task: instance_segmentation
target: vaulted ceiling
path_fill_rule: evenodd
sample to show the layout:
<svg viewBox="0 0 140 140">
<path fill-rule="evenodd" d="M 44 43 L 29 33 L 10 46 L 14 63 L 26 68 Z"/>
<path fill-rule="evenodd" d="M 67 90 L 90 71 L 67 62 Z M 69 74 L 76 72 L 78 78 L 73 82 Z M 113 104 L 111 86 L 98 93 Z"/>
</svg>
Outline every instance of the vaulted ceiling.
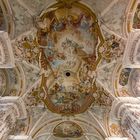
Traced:
<svg viewBox="0 0 140 140">
<path fill-rule="evenodd" d="M 10 133 L 14 135 L 25 134 L 29 134 L 36 140 L 58 140 L 63 138 L 68 140 L 72 138 L 82 140 L 101 140 L 110 135 L 122 136 L 122 133 L 119 127 L 119 122 L 113 119 L 108 116 L 112 102 L 117 96 L 129 96 L 133 93 L 138 94 L 140 89 L 135 87 L 135 80 L 129 80 L 134 78 L 138 71 L 131 68 L 122 68 L 123 56 L 126 44 L 128 33 L 135 28 L 139 28 L 140 19 L 139 18 L 139 7 L 135 1 L 131 0 L 58 0 L 1 0 L 0 19 L 0 30 L 7 31 L 10 37 L 15 60 L 15 67 L 11 69 L 0 69 L 0 92 L 1 96 L 20 96 L 26 102 L 28 113 L 28 119 L 18 120 L 15 129 Z"/>
</svg>

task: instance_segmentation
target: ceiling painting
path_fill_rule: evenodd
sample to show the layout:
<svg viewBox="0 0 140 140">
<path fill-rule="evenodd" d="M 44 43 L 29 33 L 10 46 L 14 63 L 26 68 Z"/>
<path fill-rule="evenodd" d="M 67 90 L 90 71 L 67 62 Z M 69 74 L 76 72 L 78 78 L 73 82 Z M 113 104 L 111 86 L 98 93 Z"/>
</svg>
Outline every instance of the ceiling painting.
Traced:
<svg viewBox="0 0 140 140">
<path fill-rule="evenodd" d="M 93 116 L 97 116 L 95 117 L 99 119 L 98 120 L 104 124 L 105 124 L 105 119 L 107 115 L 109 112 L 109 110 L 110 106 L 104 106 L 106 105 L 102 106 L 94 105 L 90 107 L 89 111 L 90 111 L 95 115 Z M 99 110 L 100 110 L 100 111 L 99 112 Z"/>
<path fill-rule="evenodd" d="M 29 32 L 30 33 L 26 35 L 26 34 L 16 39 L 15 42 L 12 43 L 14 51 L 15 58 L 21 61 L 23 61 L 39 70 L 39 49 L 36 37 L 36 31 L 32 30 L 33 31 Z"/>
<path fill-rule="evenodd" d="M 55 112 L 63 114 L 70 114 L 79 113 L 84 111 L 93 103 L 94 99 L 92 93 L 96 91 L 96 87 L 95 82 L 96 74 L 95 70 L 102 57 L 99 51 L 98 52 L 99 48 L 104 41 L 100 30 L 98 24 L 97 18 L 88 8 L 77 2 L 69 3 L 59 3 L 49 8 L 47 13 L 46 11 L 41 14 L 40 19 L 37 19 L 37 26 L 36 24 L 38 30 L 37 35 L 38 42 L 40 49 L 40 63 L 41 67 L 44 71 L 44 74 L 42 76 L 42 81 L 46 96 L 43 100 L 48 107 Z M 53 76 L 48 81 L 48 76 L 44 75 L 52 72 Z"/>
<path fill-rule="evenodd" d="M 33 26 L 33 21 L 32 17 L 33 18 L 31 14 L 21 5 L 19 5 L 21 4 L 16 1 L 18 0 L 11 0 L 13 1 L 8 0 L 10 5 L 11 8 L 12 6 L 12 13 L 14 16 L 13 15 L 14 21 L 14 29 L 15 27 L 13 38 L 15 38 L 22 34 L 23 33 L 30 30 Z"/>
<path fill-rule="evenodd" d="M 124 68 L 126 69 L 121 69 L 120 72 L 118 80 L 118 93 L 122 96 L 127 96 L 131 94 L 131 92 L 129 90 L 129 85 L 130 77 L 132 70 L 131 68 Z"/>
<path fill-rule="evenodd" d="M 40 70 L 35 67 L 33 67 L 33 66 L 28 64 L 28 63 L 23 62 L 21 65 L 22 65 L 24 74 L 25 76 L 26 81 L 25 84 L 25 90 L 26 92 L 29 88 L 30 89 L 31 86 L 39 79 L 40 75 Z"/>
<path fill-rule="evenodd" d="M 77 124 L 73 122 L 70 122 L 66 121 L 68 122 L 63 122 L 59 124 L 54 128 L 53 133 L 54 136 L 64 138 L 78 138 L 82 136 L 83 135 L 83 131 L 81 127 Z"/>
<path fill-rule="evenodd" d="M 113 77 L 110 76 L 113 74 L 113 73 L 115 69 L 116 63 L 115 61 L 114 61 L 110 63 L 106 63 L 108 64 L 102 66 L 101 68 L 99 67 L 97 71 L 97 79 L 98 83 L 99 83 L 108 91 L 112 94 L 113 94 L 113 85 L 111 84 L 113 81 Z M 105 76 L 102 76 L 103 75 Z"/>
<path fill-rule="evenodd" d="M 128 89 L 129 89 L 129 81 L 132 69 L 130 68 L 123 68 L 121 63 L 119 60 L 114 69 L 113 75 L 115 75 L 112 77 L 113 87 L 114 93 L 116 96 L 127 97 L 125 96 L 130 96 L 131 93 L 130 93 Z"/>
<path fill-rule="evenodd" d="M 129 78 L 131 70 L 130 68 L 127 68 L 123 69 L 120 75 L 119 84 L 122 86 L 126 86 L 128 83 Z"/>
<path fill-rule="evenodd" d="M 21 119 L 23 120 L 18 120 L 16 121 L 16 125 L 14 129 L 13 128 L 10 134 L 13 135 L 20 135 L 18 134 L 23 135 L 24 135 L 24 133 L 28 130 L 29 124 L 29 120 L 27 119 L 28 120 Z"/>
<path fill-rule="evenodd" d="M 25 1 L 18 0 L 18 1 L 23 7 L 27 8 L 29 13 L 33 16 L 38 16 L 38 13 L 41 13 L 42 10 L 47 8 L 49 6 L 53 4 L 51 3 L 56 3 L 56 1 L 54 0 L 36 0 L 38 1 L 34 0 L 29 0 L 31 1 L 27 0 L 23 0 Z"/>
<path fill-rule="evenodd" d="M 9 94 L 15 96 L 18 94 L 21 94 L 21 90 L 20 90 L 22 86 L 22 78 L 21 80 L 22 77 L 19 69 L 17 68 L 13 69 L 8 69 L 7 72 L 9 80 L 9 88 L 10 86 L 9 90 Z"/>
<path fill-rule="evenodd" d="M 105 9 L 109 6 L 108 5 L 113 1 L 111 0 L 98 1 L 96 0 L 87 0 L 89 1 L 85 0 L 81 0 L 81 2 L 85 3 L 83 4 L 90 6 L 88 7 L 93 7 L 93 11 L 95 11 L 96 15 L 100 17 L 102 16 L 102 13 L 104 10 Z"/>
<path fill-rule="evenodd" d="M 131 1 L 129 0 L 121 0 L 117 1 L 112 1 L 110 2 L 110 6 L 108 7 L 104 10 L 103 11 L 102 13 L 101 11 L 101 20 L 102 24 L 106 27 L 109 32 L 109 30 L 122 37 L 124 36 L 123 31 L 123 24 L 125 20 L 124 15 L 127 14 L 126 12 L 128 5 L 128 3 Z M 119 10 L 119 12 L 117 11 Z M 118 8 L 119 6 L 119 9 Z"/>
<path fill-rule="evenodd" d="M 8 25 L 11 29 L 10 36 L 12 33 L 12 49 L 15 60 L 13 68 L 0 69 L 0 96 L 17 96 L 23 99 L 26 106 L 28 117 L 17 120 L 15 126 L 9 135 L 29 135 L 35 140 L 68 140 L 72 139 L 81 140 L 102 140 L 109 136 L 122 136 L 122 132 L 119 120 L 114 119 L 109 115 L 113 100 L 120 96 L 123 97 L 134 95 L 139 97 L 139 79 L 140 75 L 139 69 L 128 68 L 123 66 L 123 60 L 125 47 L 127 47 L 127 40 L 136 38 L 138 43 L 139 34 L 132 33 L 129 38 L 126 38 L 124 31 L 126 31 L 125 23 L 126 11 L 129 1 L 127 0 L 97 0 L 36 0 L 8 0 L 4 2 L 11 7 L 11 11 L 9 19 L 10 25 Z M 2 42 L 0 49 L 0 63 L 3 63 L 5 58 L 6 65 L 11 58 L 3 55 L 9 56 L 10 52 L 3 44 L 8 41 Z M 135 40 L 129 43 L 131 55 L 135 56 L 134 61 L 139 64 L 139 44 L 135 45 Z M 133 29 L 139 29 L 139 4 L 134 17 L 133 25 Z M 5 30 L 6 26 L 2 10 L 0 8 L 0 29 Z M 132 44 L 136 46 L 134 52 L 131 48 Z M 12 27 L 13 22 L 15 26 Z"/>
<path fill-rule="evenodd" d="M 35 68 L 30 67 L 26 64 L 25 63 L 21 64 L 17 63 L 15 68 L 11 69 L 10 68 L 8 69 L 2 69 L 0 70 L 1 84 L 0 95 L 3 96 L 20 96 L 31 87 L 38 78 L 39 77 L 39 73 L 38 70 L 34 69 Z M 26 79 L 26 82 L 23 81 Z M 32 70 L 32 74 L 31 72 Z"/>
<path fill-rule="evenodd" d="M 139 81 L 140 74 L 140 70 L 138 69 L 134 69 L 136 70 L 132 70 L 131 75 L 130 73 L 129 86 L 130 92 L 132 92 L 136 95 L 135 96 L 139 97 L 140 95 L 140 79 Z"/>
<path fill-rule="evenodd" d="M 135 13 L 133 20 L 133 28 L 138 29 L 140 29 L 140 5 L 139 3 L 135 12 Z"/>
<path fill-rule="evenodd" d="M 1 87 L 0 92 L 0 96 L 20 96 L 22 93 L 24 89 L 22 82 L 23 78 L 22 80 L 23 77 L 21 73 L 21 70 L 19 65 L 17 64 L 15 68 L 13 69 L 1 69 L 0 71 Z M 23 88 L 21 91 L 22 86 Z"/>
<path fill-rule="evenodd" d="M 101 31 L 98 24 L 98 20 L 95 14 L 87 7 L 81 3 L 76 1 L 72 1 L 68 2 L 64 1 L 65 2 L 59 2 L 53 5 L 42 12 L 35 20 L 35 29 L 20 37 L 16 39 L 13 43 L 14 52 L 17 59 L 22 62 L 24 72 L 26 81 L 25 86 L 27 90 L 41 75 L 41 82 L 37 89 L 31 92 L 31 95 L 33 99 L 29 104 L 33 105 L 42 102 L 53 112 L 60 114 L 67 115 L 78 114 L 86 111 L 91 104 L 106 105 L 111 105 L 112 100 L 108 93 L 113 91 L 107 88 L 111 88 L 110 86 L 109 79 L 107 84 L 105 84 L 105 88 L 101 83 L 104 81 L 100 78 L 101 73 L 99 73 L 100 66 L 102 72 L 103 68 L 101 67 L 108 67 L 108 64 L 114 67 L 115 63 L 110 61 L 115 61 L 123 54 L 122 40 L 118 38 L 114 35 L 109 35 L 105 40 Z M 107 78 L 110 78 L 110 72 Z M 107 73 L 106 69 L 103 73 Z M 104 89 L 100 87 L 101 85 Z M 107 89 L 107 93 L 105 90 Z M 112 70 L 113 73 L 113 67 Z"/>
<path fill-rule="evenodd" d="M 112 61 L 120 58 L 121 57 L 122 57 L 124 50 L 125 46 L 123 40 L 120 38 L 119 38 L 114 35 L 109 35 L 111 36 L 106 37 L 105 42 L 101 48 L 100 47 L 100 52 L 102 55 L 102 56 L 108 63 Z"/>
<path fill-rule="evenodd" d="M 113 60 L 117 60 L 121 56 L 123 51 L 122 46 L 122 40 L 113 35 L 104 40 L 104 38 L 99 27 L 97 18 L 93 12 L 90 9 L 79 2 L 73 1 L 69 2 L 59 2 L 45 10 L 35 20 L 35 27 L 37 28 L 28 33 L 16 39 L 13 45 L 15 56 L 19 61 L 22 61 L 23 70 L 25 75 L 26 83 L 25 82 L 26 91 L 41 75 L 41 82 L 39 87 L 31 92 L 32 100 L 29 104 L 34 105 L 43 101 L 48 108 L 53 112 L 60 114 L 67 115 L 78 114 L 86 111 L 91 104 L 106 105 L 111 105 L 112 100 L 110 98 L 108 91 L 112 93 L 112 90 L 107 90 L 107 93 L 102 87 L 101 89 L 102 84 L 100 82 L 100 74 L 96 71 L 99 71 L 100 67 L 109 63 Z M 110 74 L 106 77 L 110 78 Z M 109 82 L 106 86 L 110 86 Z"/>
<path fill-rule="evenodd" d="M 95 63 L 96 66 L 99 60 L 97 59 L 100 59 L 98 54 L 96 54 L 96 51 L 98 43 L 99 42 L 103 41 L 95 15 L 90 12 L 84 8 L 81 9 L 79 5 L 79 8 L 73 4 L 73 6 L 69 8 L 69 7 L 64 8 L 65 5 L 61 5 L 62 7 L 61 9 L 58 2 L 58 6 L 54 6 L 56 10 L 48 12 L 42 15 L 41 16 L 39 21 L 37 21 L 38 35 L 38 42 L 40 46 L 41 49 L 42 47 L 42 56 L 43 58 L 43 53 L 50 63 L 50 65 L 55 72 L 55 66 L 58 70 L 58 68 L 61 64 L 65 62 L 69 64 L 71 59 L 78 58 L 85 61 L 86 61 L 87 59 L 90 64 L 92 59 Z"/>
</svg>

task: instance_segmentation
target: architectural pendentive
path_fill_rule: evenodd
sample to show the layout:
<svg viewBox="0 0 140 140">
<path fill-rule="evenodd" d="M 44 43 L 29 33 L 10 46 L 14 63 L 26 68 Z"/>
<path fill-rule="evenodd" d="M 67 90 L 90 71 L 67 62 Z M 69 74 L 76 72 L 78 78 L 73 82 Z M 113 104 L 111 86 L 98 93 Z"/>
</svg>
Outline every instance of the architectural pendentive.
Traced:
<svg viewBox="0 0 140 140">
<path fill-rule="evenodd" d="M 27 114 L 24 102 L 21 98 L 17 97 L 12 97 L 8 96 L 10 97 L 1 97 L 0 100 L 0 125 L 1 123 L 0 128 L 0 139 L 3 140 L 7 139 L 9 134 L 15 126 L 15 124 L 18 118 L 19 119 L 25 119 L 27 116 Z"/>
<path fill-rule="evenodd" d="M 140 102 L 140 98 L 130 97 L 118 97 L 113 103 L 111 113 L 110 111 L 110 116 L 116 118 L 116 120 L 120 120 L 121 128 L 124 134 L 124 135 L 129 136 L 130 139 L 133 139 L 138 140 L 140 136 L 140 119 L 139 121 L 140 113 L 140 105 L 139 107 Z"/>
</svg>

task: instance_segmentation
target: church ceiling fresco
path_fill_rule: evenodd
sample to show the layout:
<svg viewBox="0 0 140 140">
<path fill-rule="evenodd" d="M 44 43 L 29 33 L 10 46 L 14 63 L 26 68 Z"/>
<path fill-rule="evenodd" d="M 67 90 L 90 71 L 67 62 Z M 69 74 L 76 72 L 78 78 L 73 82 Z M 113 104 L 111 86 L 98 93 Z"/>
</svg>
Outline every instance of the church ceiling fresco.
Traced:
<svg viewBox="0 0 140 140">
<path fill-rule="evenodd" d="M 103 16 L 101 16 L 101 22 L 110 30 L 123 37 L 123 24 L 125 20 L 124 16 L 125 12 L 127 15 L 126 10 L 128 5 L 130 1 L 128 0 L 121 0 L 117 1 L 111 1 L 110 4 L 111 6 L 113 3 L 113 7 L 112 5 L 111 8 L 107 11 L 109 12 L 104 13 L 103 11 Z M 118 6 L 119 8 L 119 13 L 118 10 Z"/>
<path fill-rule="evenodd" d="M 2 69 L 0 70 L 1 80 L 1 84 L 2 82 L 0 92 L 1 96 L 10 96 L 8 95 L 16 96 L 20 96 L 21 92 L 22 92 L 24 91 L 21 91 L 22 85 L 22 76 L 20 70 L 21 69 L 17 66 L 16 68 L 12 69 Z"/>
<path fill-rule="evenodd" d="M 15 38 L 16 37 L 20 35 L 24 32 L 29 31 L 33 26 L 32 17 L 30 13 L 21 5 L 16 1 L 18 0 L 12 0 L 11 2 L 10 0 L 10 5 L 12 8 L 11 14 L 14 15 L 14 28 L 15 28 L 13 37 Z"/>
<path fill-rule="evenodd" d="M 121 69 L 120 72 L 120 76 L 118 80 L 118 91 L 121 97 L 122 96 L 130 96 L 128 95 L 132 92 L 129 91 L 130 85 L 129 86 L 129 81 L 131 81 L 130 77 L 132 70 L 131 68 L 124 68 L 126 69 Z"/>
<path fill-rule="evenodd" d="M 134 17 L 133 22 L 133 28 L 138 29 L 140 29 L 140 4 L 138 4 Z"/>
<path fill-rule="evenodd" d="M 135 94 L 135 96 L 139 97 L 140 93 L 140 79 L 139 81 L 140 74 L 140 70 L 139 69 L 135 69 L 131 72 L 129 86 L 129 90 Z"/>
<path fill-rule="evenodd" d="M 87 6 L 88 4 L 88 6 L 93 8 L 93 12 L 94 10 L 97 16 L 99 16 L 102 12 L 102 11 L 108 7 L 108 5 L 113 1 L 111 0 L 98 1 L 96 0 L 91 0 L 85 1 L 87 0 L 81 0 L 81 2 L 85 3 Z"/>
<path fill-rule="evenodd" d="M 101 46 L 103 44 L 104 40 L 99 27 L 97 21 L 96 17 L 90 10 L 79 3 L 73 3 L 73 6 L 69 5 L 65 8 L 63 3 L 61 4 L 59 3 L 46 10 L 50 12 L 43 11 L 39 18 L 36 19 L 36 24 L 37 32 L 36 37 L 31 39 L 31 35 L 29 38 L 25 38 L 21 45 L 24 49 L 28 51 L 29 57 L 25 59 L 32 63 L 32 56 L 36 56 L 33 61 L 37 58 L 38 63 L 41 67 L 42 71 L 42 80 L 41 87 L 39 87 L 43 89 L 37 90 L 38 94 L 32 93 L 37 99 L 41 99 L 47 106 L 51 111 L 58 113 L 67 115 L 70 114 L 77 114 L 85 111 L 93 102 L 103 104 L 111 104 L 98 101 L 99 97 L 101 100 L 105 97 L 109 98 L 108 92 L 104 94 L 103 90 L 99 87 L 97 87 L 96 78 L 96 67 L 103 57 L 109 60 L 111 57 L 111 50 L 109 45 Z M 119 47 L 114 36 L 110 40 L 110 44 L 117 43 L 111 48 Z M 34 49 L 38 50 L 36 55 L 34 53 Z M 99 51 L 99 49 L 105 52 L 104 53 Z M 76 10 L 77 14 L 73 15 Z M 103 56 L 108 53 L 108 56 Z M 28 41 L 30 37 L 31 41 Z M 39 49 L 37 48 L 39 45 Z"/>
<path fill-rule="evenodd" d="M 75 123 L 71 122 L 62 122 L 62 123 L 57 125 L 54 129 L 53 132 L 54 136 L 64 138 L 72 138 L 70 137 L 74 138 L 78 138 L 82 136 L 83 135 L 83 131 L 81 127 Z"/>
<path fill-rule="evenodd" d="M 27 8 L 29 13 L 33 16 L 36 15 L 34 16 L 38 16 L 38 13 L 41 13 L 43 9 L 45 9 L 49 7 L 51 5 L 57 1 L 53 0 L 39 0 L 35 1 L 37 0 L 33 0 L 27 1 L 29 0 L 20 1 L 18 0 L 18 1 L 22 6 Z"/>
<path fill-rule="evenodd" d="M 26 119 L 18 120 L 15 127 L 11 133 L 11 135 L 28 134 L 37 140 L 54 140 L 74 138 L 79 140 L 86 139 L 102 140 L 109 135 L 118 136 L 122 136 L 122 132 L 118 121 L 111 119 L 107 117 L 114 98 L 120 96 L 129 96 L 131 91 L 139 96 L 139 82 L 137 78 L 139 75 L 139 70 L 134 70 L 131 68 L 123 68 L 122 65 L 123 56 L 126 44 L 126 39 L 123 31 L 124 17 L 128 4 L 128 0 L 115 0 L 117 1 L 106 0 L 102 1 L 92 0 L 84 1 L 86 0 L 59 0 L 55 1 L 43 0 L 25 0 L 23 1 L 17 0 L 8 1 L 11 8 L 11 14 L 13 14 L 14 31 L 11 40 L 15 61 L 15 68 L 9 69 L 0 69 L 0 96 L 20 96 L 25 102 L 28 112 L 28 118 Z M 136 14 L 134 17 L 134 23 L 133 28 L 138 28 L 139 21 L 138 16 L 139 9 L 137 8 Z M 88 127 L 81 127 L 80 122 L 84 123 L 84 118 L 87 122 Z M 96 127 L 97 125 L 96 131 L 89 130 L 89 126 L 91 126 Z M 94 115 L 86 119 L 90 113 Z M 6 26 L 0 24 L 0 29 Z M 90 121 L 95 118 L 94 122 Z M 108 130 L 105 134 L 104 130 Z M 92 132 L 95 135 L 91 136 Z M 0 17 L 2 14 L 0 10 Z"/>
<path fill-rule="evenodd" d="M 126 68 L 122 70 L 120 75 L 119 84 L 122 86 L 126 86 L 128 83 L 129 78 L 131 71 L 131 69 L 130 68 Z"/>
</svg>

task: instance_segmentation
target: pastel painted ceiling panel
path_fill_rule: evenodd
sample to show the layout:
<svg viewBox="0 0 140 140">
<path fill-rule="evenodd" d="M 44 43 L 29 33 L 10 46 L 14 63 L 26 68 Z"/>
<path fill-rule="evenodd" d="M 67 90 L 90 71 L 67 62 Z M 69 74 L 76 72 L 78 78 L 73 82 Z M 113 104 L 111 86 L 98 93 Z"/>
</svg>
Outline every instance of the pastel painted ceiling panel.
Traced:
<svg viewBox="0 0 140 140">
<path fill-rule="evenodd" d="M 39 13 L 43 10 L 50 6 L 54 3 L 56 3 L 56 1 L 54 0 L 25 0 L 21 1 L 19 0 L 20 3 L 24 5 L 23 6 L 27 7 L 28 8 L 32 11 L 33 14 L 38 15 L 38 13 Z"/>
<path fill-rule="evenodd" d="M 29 12 L 28 12 L 26 8 L 25 8 L 21 5 L 19 4 L 17 0 L 9 0 L 9 2 L 11 6 L 13 13 L 13 17 L 15 25 L 15 37 L 16 37 L 22 34 L 23 33 L 29 31 L 32 27 L 33 29 L 33 18 Z"/>
<path fill-rule="evenodd" d="M 123 23 L 125 18 L 124 14 L 125 14 L 127 6 L 128 6 L 129 0 L 120 0 L 116 1 L 116 2 L 101 19 L 101 23 L 103 23 L 109 30 L 113 31 L 118 34 L 118 35 L 123 36 L 122 31 L 123 27 Z"/>
<path fill-rule="evenodd" d="M 100 17 L 100 14 L 109 6 L 112 1 L 113 0 L 82 0 L 80 1 L 88 5 L 96 14 L 96 15 Z"/>
</svg>

